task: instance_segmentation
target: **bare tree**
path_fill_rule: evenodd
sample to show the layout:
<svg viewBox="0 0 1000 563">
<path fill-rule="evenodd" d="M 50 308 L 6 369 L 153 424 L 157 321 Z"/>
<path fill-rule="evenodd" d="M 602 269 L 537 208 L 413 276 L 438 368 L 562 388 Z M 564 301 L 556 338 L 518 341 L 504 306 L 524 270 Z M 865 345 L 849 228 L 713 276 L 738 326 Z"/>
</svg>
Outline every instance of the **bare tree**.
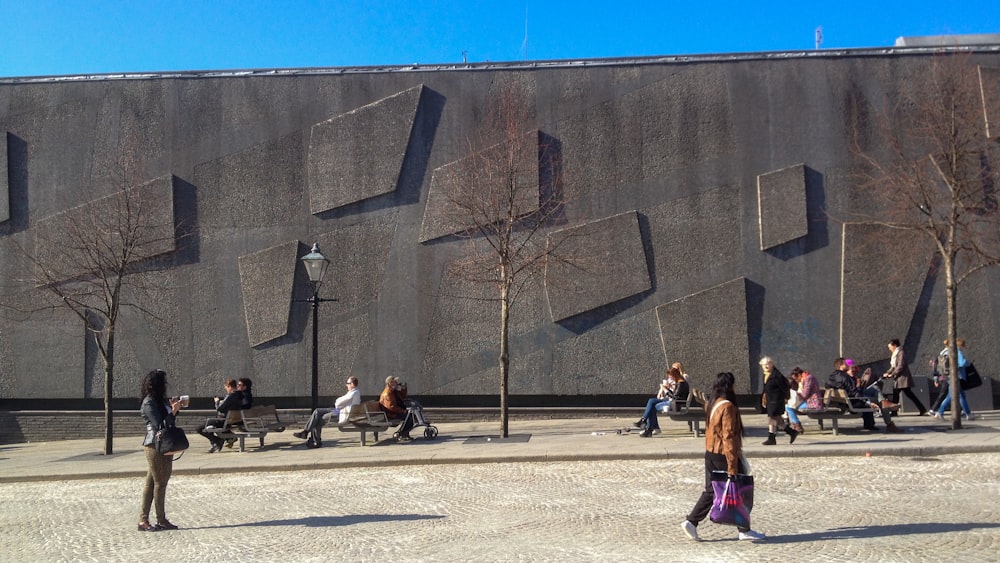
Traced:
<svg viewBox="0 0 1000 563">
<path fill-rule="evenodd" d="M 557 144 L 533 127 L 533 99 L 525 85 L 512 81 L 495 85 L 481 129 L 468 144 L 469 156 L 436 170 L 436 179 L 445 190 L 451 231 L 470 243 L 470 252 L 450 265 L 448 274 L 456 279 L 494 289 L 496 293 L 486 299 L 499 303 L 500 437 L 508 437 L 509 339 L 511 314 L 519 295 L 544 272 L 546 262 L 554 258 L 559 250 L 559 241 L 546 234 L 547 229 L 559 223 L 564 206 L 559 189 L 559 158 Z"/>
<path fill-rule="evenodd" d="M 907 84 L 911 89 L 903 91 L 881 118 L 880 144 L 855 131 L 853 146 L 865 172 L 858 175 L 857 182 L 862 198 L 870 197 L 865 212 L 852 213 L 848 222 L 871 224 L 919 235 L 933 247 L 939 266 L 937 272 L 944 277 L 952 402 L 952 428 L 961 428 L 956 341 L 959 320 L 956 306 L 959 288 L 972 274 L 1000 263 L 1000 214 L 997 209 L 996 190 L 1000 183 L 1000 154 L 995 136 L 991 140 L 986 117 L 1000 115 L 1000 89 L 984 69 L 976 66 L 967 54 L 956 53 L 937 56 L 927 71 Z M 854 122 L 863 121 L 859 110 Z"/>
<path fill-rule="evenodd" d="M 135 147 L 125 146 L 112 162 L 99 165 L 93 188 L 100 193 L 109 194 L 42 220 L 32 229 L 35 235 L 33 248 L 20 247 L 28 263 L 30 282 L 49 297 L 31 305 L 29 312 L 47 309 L 66 308 L 78 317 L 95 344 L 103 364 L 105 433 L 104 454 L 113 454 L 113 411 L 112 407 L 116 340 L 121 310 L 131 307 L 152 316 L 141 304 L 142 297 L 148 294 L 150 287 L 142 273 L 153 266 L 151 259 L 175 249 L 176 242 L 172 198 L 172 177 L 168 175 L 151 181 L 143 180 Z"/>
</svg>

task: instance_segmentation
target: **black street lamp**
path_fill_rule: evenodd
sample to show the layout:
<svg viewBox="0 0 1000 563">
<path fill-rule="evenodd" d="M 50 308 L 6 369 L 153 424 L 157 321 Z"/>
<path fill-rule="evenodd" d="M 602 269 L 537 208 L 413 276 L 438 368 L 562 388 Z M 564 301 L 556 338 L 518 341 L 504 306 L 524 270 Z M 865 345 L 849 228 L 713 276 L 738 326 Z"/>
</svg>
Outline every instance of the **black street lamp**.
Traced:
<svg viewBox="0 0 1000 563">
<path fill-rule="evenodd" d="M 313 289 L 313 294 L 310 298 L 302 300 L 293 300 L 299 302 L 308 302 L 312 304 L 313 316 L 312 353 L 312 376 L 311 387 L 312 409 L 316 409 L 318 405 L 318 313 L 320 302 L 336 301 L 336 299 L 324 299 L 319 297 L 319 289 L 322 283 L 330 262 L 320 251 L 318 243 L 314 243 L 310 252 L 301 258 Z"/>
</svg>

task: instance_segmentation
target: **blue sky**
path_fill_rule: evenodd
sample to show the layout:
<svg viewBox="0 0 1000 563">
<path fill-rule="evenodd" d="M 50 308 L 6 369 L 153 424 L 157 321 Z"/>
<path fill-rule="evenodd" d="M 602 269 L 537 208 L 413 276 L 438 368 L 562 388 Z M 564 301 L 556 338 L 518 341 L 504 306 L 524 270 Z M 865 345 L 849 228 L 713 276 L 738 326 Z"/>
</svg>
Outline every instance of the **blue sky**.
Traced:
<svg viewBox="0 0 1000 563">
<path fill-rule="evenodd" d="M 1000 1 L 916 1 L 758 2 L 720 0 L 713 2 L 565 1 L 462 1 L 348 0 L 338 1 L 188 0 L 0 0 L 0 77 L 193 70 L 214 70 L 461 63 L 464 55 L 470 63 L 533 60 L 809 50 L 815 48 L 815 28 L 822 27 L 824 49 L 891 46 L 899 36 L 983 33 L 1000 33 Z"/>
</svg>

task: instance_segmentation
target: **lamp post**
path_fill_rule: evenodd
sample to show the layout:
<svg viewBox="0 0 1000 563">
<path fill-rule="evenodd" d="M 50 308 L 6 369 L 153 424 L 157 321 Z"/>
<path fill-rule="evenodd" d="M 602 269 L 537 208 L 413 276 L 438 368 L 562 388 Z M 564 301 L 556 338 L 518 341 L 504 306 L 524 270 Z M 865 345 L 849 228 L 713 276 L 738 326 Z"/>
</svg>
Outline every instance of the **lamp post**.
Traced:
<svg viewBox="0 0 1000 563">
<path fill-rule="evenodd" d="M 312 374 L 311 389 L 312 409 L 316 409 L 318 405 L 318 312 L 320 303 L 333 301 L 337 299 L 324 299 L 319 296 L 319 289 L 322 283 L 330 262 L 320 251 L 318 243 L 314 243 L 310 252 L 301 258 L 314 292 L 310 298 L 302 300 L 294 300 L 300 302 L 308 302 L 312 304 L 313 315 L 312 354 Z"/>
</svg>

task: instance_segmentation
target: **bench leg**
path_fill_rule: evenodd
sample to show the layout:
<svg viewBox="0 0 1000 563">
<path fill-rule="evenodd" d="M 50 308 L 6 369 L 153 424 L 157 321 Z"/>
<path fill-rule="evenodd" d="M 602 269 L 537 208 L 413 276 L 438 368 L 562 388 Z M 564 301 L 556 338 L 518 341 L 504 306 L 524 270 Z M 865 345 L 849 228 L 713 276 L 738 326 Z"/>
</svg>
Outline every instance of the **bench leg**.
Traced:
<svg viewBox="0 0 1000 563">
<path fill-rule="evenodd" d="M 262 434 L 259 438 L 260 448 L 263 448 L 264 444 L 264 436 L 266 436 Z"/>
<path fill-rule="evenodd" d="M 695 420 L 690 422 L 693 427 L 693 431 L 696 438 L 700 437 L 701 433 L 700 426 L 700 422 L 699 420 Z"/>
<path fill-rule="evenodd" d="M 374 441 L 377 442 L 378 442 L 379 438 L 379 434 L 378 431 L 374 431 L 373 433 Z"/>
<path fill-rule="evenodd" d="M 822 419 L 818 419 L 818 425 L 821 430 L 825 430 L 824 425 L 824 419 L 820 418 Z"/>
<path fill-rule="evenodd" d="M 839 428 L 838 423 L 839 418 L 833 418 L 831 421 L 831 425 L 834 437 L 838 435 Z"/>
<path fill-rule="evenodd" d="M 241 452 L 245 452 L 245 436 L 240 435 L 238 439 L 239 441 L 239 451 Z"/>
<path fill-rule="evenodd" d="M 366 444 L 366 431 L 362 430 L 360 432 L 360 439 L 361 445 L 363 448 Z"/>
</svg>

